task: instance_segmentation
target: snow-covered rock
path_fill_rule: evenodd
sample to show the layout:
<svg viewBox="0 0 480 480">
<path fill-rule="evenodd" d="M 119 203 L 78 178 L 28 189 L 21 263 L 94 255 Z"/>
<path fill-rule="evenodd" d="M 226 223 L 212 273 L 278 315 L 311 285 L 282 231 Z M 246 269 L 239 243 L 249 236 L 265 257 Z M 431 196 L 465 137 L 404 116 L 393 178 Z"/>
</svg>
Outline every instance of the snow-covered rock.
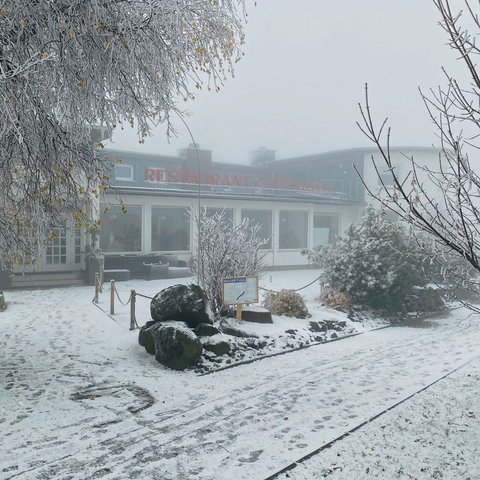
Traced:
<svg viewBox="0 0 480 480">
<path fill-rule="evenodd" d="M 228 340 L 227 336 L 221 334 L 217 334 L 217 335 L 207 338 L 202 341 L 203 348 L 208 351 L 220 356 L 228 354 L 231 352 L 231 345 Z"/>
<path fill-rule="evenodd" d="M 157 293 L 151 302 L 150 307 L 151 316 L 154 321 L 161 322 L 174 320 L 175 321 L 185 322 L 188 326 L 194 328 L 201 323 L 213 323 L 210 317 L 210 311 L 205 293 L 199 286 L 194 284 L 187 285 L 178 284 L 169 287 Z"/>
<path fill-rule="evenodd" d="M 155 357 L 157 361 L 166 366 L 175 370 L 183 370 L 193 365 L 199 360 L 202 353 L 202 346 L 200 341 L 190 328 L 183 322 L 169 322 L 164 324 L 158 322 L 148 328 L 147 336 L 153 340 L 155 348 Z"/>
</svg>

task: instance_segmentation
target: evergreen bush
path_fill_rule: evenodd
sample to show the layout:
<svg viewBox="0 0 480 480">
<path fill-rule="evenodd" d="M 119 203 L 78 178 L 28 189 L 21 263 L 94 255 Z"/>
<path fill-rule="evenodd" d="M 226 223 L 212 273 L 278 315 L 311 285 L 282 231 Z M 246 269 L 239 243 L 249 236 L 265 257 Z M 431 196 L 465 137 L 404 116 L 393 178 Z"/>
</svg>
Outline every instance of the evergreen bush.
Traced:
<svg viewBox="0 0 480 480">
<path fill-rule="evenodd" d="M 389 221 L 379 212 L 369 206 L 360 223 L 349 227 L 344 237 L 339 239 L 335 245 L 317 247 L 306 253 L 310 261 L 323 268 L 323 280 L 329 287 L 349 295 L 353 304 L 391 312 L 406 311 L 408 307 L 407 297 L 413 293 L 415 286 L 425 286 L 428 282 L 431 268 L 426 255 L 419 247 L 414 239 L 402 225 Z"/>
<path fill-rule="evenodd" d="M 440 290 L 431 288 L 424 288 L 420 289 L 416 289 L 415 292 L 410 295 L 407 300 L 407 310 L 409 311 L 421 313 L 428 313 L 437 312 L 445 310 L 445 303 Z"/>
</svg>

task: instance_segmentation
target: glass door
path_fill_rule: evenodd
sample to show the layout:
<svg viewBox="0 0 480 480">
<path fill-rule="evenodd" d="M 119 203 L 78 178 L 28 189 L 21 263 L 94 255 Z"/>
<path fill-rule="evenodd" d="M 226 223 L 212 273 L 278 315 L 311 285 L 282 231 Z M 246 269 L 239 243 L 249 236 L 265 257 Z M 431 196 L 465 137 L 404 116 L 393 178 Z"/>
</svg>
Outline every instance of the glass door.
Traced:
<svg viewBox="0 0 480 480">
<path fill-rule="evenodd" d="M 328 214 L 314 213 L 313 240 L 313 246 L 324 246 L 335 243 L 336 239 L 338 235 L 338 215 Z"/>
<path fill-rule="evenodd" d="M 63 227 L 54 229 L 49 238 L 45 240 L 45 245 L 41 262 L 42 265 L 41 270 L 48 271 L 64 271 L 80 269 L 81 265 L 82 237 L 82 233 L 80 228 L 70 229 Z"/>
</svg>

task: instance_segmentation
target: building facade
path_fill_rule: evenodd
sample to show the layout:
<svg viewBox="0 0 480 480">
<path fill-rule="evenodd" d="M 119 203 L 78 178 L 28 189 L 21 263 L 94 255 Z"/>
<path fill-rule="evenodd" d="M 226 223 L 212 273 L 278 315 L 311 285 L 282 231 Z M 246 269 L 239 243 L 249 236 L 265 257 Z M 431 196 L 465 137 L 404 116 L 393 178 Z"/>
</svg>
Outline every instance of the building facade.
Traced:
<svg viewBox="0 0 480 480">
<path fill-rule="evenodd" d="M 233 164 L 213 161 L 211 152 L 191 145 L 176 156 L 157 155 L 123 151 L 105 150 L 106 156 L 116 164 L 111 173 L 111 188 L 99 207 L 101 226 L 98 246 L 106 256 L 152 254 L 170 254 L 189 262 L 196 240 L 196 226 L 189 221 L 188 210 L 206 209 L 208 213 L 225 211 L 225 215 L 237 224 L 244 218 L 249 218 L 262 225 L 261 235 L 269 240 L 265 243 L 267 265 L 271 268 L 290 268 L 308 265 L 308 260 L 301 252 L 319 245 L 330 244 L 352 224 L 358 221 L 370 199 L 362 182 L 372 191 L 380 189 L 380 183 L 371 158 L 379 154 L 373 148 L 355 148 L 280 160 L 276 160 L 274 151 L 263 149 L 253 152 L 247 165 Z M 37 271 L 80 271 L 85 269 L 84 252 L 88 240 L 80 229 L 70 230 L 58 230 L 56 238 L 44 248 Z M 391 149 L 395 167 L 400 174 L 407 174 L 410 168 L 409 157 L 413 156 L 419 164 L 431 166 L 438 164 L 439 151 L 432 148 L 404 147 Z M 380 162 L 380 175 L 388 176 Z"/>
<path fill-rule="evenodd" d="M 314 246 L 330 244 L 353 223 L 357 222 L 369 200 L 362 179 L 373 192 L 380 184 L 370 157 L 376 153 L 374 149 L 349 149 L 276 161 L 273 152 L 264 148 L 252 153 L 249 165 L 230 164 L 212 161 L 211 152 L 192 145 L 179 152 L 179 157 L 108 151 L 109 158 L 119 162 L 112 173 L 112 192 L 107 195 L 106 203 L 101 205 L 101 222 L 100 247 L 105 254 L 165 253 L 174 254 L 185 260 L 190 259 L 197 229 L 188 219 L 188 211 L 204 208 L 209 212 L 223 211 L 236 224 L 246 217 L 262 224 L 262 236 L 269 239 L 265 247 L 269 251 L 266 259 L 269 266 L 283 268 L 305 265 L 309 262 L 301 252 Z M 408 173 L 409 165 L 408 157 L 413 154 L 418 162 L 431 165 L 438 160 L 438 151 L 430 148 L 409 148 L 405 149 L 392 149 L 392 156 L 401 174 Z M 123 214 L 120 199 L 124 202 L 127 211 Z"/>
</svg>

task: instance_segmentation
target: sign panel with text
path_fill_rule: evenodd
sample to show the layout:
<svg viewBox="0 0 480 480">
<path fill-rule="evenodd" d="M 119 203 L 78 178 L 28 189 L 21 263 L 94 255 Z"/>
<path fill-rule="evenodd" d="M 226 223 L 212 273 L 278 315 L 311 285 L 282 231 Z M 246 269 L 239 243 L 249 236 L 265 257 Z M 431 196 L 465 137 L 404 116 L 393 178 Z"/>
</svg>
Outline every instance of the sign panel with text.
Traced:
<svg viewBox="0 0 480 480">
<path fill-rule="evenodd" d="M 245 277 L 231 277 L 223 278 L 223 304 L 226 305 L 241 304 L 258 303 L 259 299 L 258 290 L 258 276 L 247 276 Z"/>
</svg>

